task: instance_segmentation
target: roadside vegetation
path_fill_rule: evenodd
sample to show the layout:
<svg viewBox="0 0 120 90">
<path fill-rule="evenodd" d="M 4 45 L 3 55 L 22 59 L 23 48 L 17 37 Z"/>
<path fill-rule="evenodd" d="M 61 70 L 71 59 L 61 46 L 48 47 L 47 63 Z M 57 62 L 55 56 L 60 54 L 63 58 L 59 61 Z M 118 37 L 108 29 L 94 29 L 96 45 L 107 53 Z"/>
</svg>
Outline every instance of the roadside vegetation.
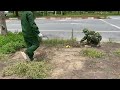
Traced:
<svg viewBox="0 0 120 90">
<path fill-rule="evenodd" d="M 120 15 L 120 11 L 34 11 L 35 16 L 38 17 L 45 17 L 49 18 L 50 17 L 84 17 L 82 18 L 91 17 L 102 18 L 106 18 L 107 16 L 116 15 Z M 7 18 L 18 17 L 20 17 L 22 13 L 22 11 L 9 11 L 9 13 L 7 13 Z"/>
<path fill-rule="evenodd" d="M 14 75 L 18 77 L 22 77 L 36 79 L 41 79 L 46 77 L 49 76 L 49 70 L 50 72 L 52 65 L 51 67 L 43 55 L 43 58 L 40 59 L 42 60 L 30 62 L 20 61 L 22 60 L 18 61 L 13 62 L 15 63 L 10 64 L 8 63 L 6 67 L 3 69 L 1 73 L 3 77 L 10 76 L 14 76 Z M 26 44 L 25 44 L 21 31 L 20 33 L 16 33 L 8 32 L 7 36 L 1 35 L 0 36 L 0 63 L 5 63 L 7 62 L 5 61 L 10 62 L 12 61 L 10 57 L 10 55 L 14 54 L 15 52 L 20 51 L 20 50 L 25 48 L 26 46 Z M 60 46 L 62 47 L 68 45 L 68 44 L 70 45 L 71 43 L 76 41 L 76 39 L 69 40 L 53 39 L 46 39 L 48 40 L 43 40 L 41 44 L 41 46 L 55 47 Z M 7 59 L 9 60 L 6 60 Z"/>
<path fill-rule="evenodd" d="M 100 58 L 106 55 L 105 54 L 105 53 L 96 49 L 92 48 L 86 48 L 88 49 L 83 49 L 82 51 L 82 55 L 86 56 L 90 58 Z"/>
<path fill-rule="evenodd" d="M 8 36 L 0 35 L 0 76 L 4 77 L 2 78 L 9 77 L 16 77 L 28 79 L 43 79 L 49 77 L 55 65 L 58 65 L 57 60 L 54 66 L 52 63 L 51 65 L 50 61 L 52 61 L 52 58 L 49 59 L 45 57 L 49 55 L 52 57 L 52 55 L 55 56 L 54 51 L 51 50 L 56 50 L 57 53 L 55 53 L 59 55 L 56 57 L 59 61 L 60 58 L 58 56 L 65 56 L 64 54 L 66 54 L 66 58 L 68 57 L 67 55 L 70 54 L 71 59 L 79 57 L 87 57 L 87 60 L 84 60 L 86 67 L 85 72 L 90 69 L 94 71 L 95 68 L 97 68 L 97 70 L 102 70 L 105 72 L 102 74 L 106 73 L 106 71 L 104 70 L 108 70 L 110 68 L 114 68 L 116 71 L 117 72 L 116 75 L 117 79 L 119 76 L 117 70 L 118 70 L 117 67 L 119 63 L 120 55 L 120 44 L 118 43 L 114 43 L 110 38 L 109 42 L 105 43 L 102 43 L 101 47 L 97 48 L 87 47 L 80 47 L 76 41 L 76 39 L 62 40 L 64 39 L 52 39 L 42 40 L 41 47 L 44 46 L 42 47 L 46 46 L 48 51 L 48 47 L 52 52 L 44 53 L 48 55 L 43 55 L 46 56 L 40 59 L 41 60 L 31 62 L 27 62 L 23 60 L 13 60 L 11 59 L 11 55 L 14 55 L 15 52 L 20 51 L 20 50 L 25 48 L 26 47 L 21 31 L 20 33 L 16 33 L 8 32 Z M 86 77 L 83 71 L 83 73 L 80 74 L 83 75 Z M 78 54 L 77 54 L 76 50 L 78 50 Z M 106 78 L 107 78 L 104 74 L 103 76 Z M 79 58 L 77 60 L 81 59 L 83 58 Z M 63 53 L 58 53 L 58 52 L 62 52 Z M 72 66 L 68 67 L 70 68 L 71 67 L 72 69 Z M 71 60 L 70 60 L 71 62 L 73 61 Z M 104 67 L 106 65 L 108 66 Z M 112 75 L 111 72 L 110 75 Z M 89 75 L 88 78 L 90 78 Z M 75 54 L 76 52 L 76 55 L 73 54 Z M 60 49 L 61 48 L 63 49 Z M 61 50 L 63 51 L 60 51 Z M 64 58 L 63 59 L 64 61 Z M 77 65 L 76 66 L 77 68 Z M 103 64 L 103 67 L 102 66 Z M 89 66 L 91 67 L 88 67 Z M 108 74 L 110 73 L 107 73 Z"/>
</svg>

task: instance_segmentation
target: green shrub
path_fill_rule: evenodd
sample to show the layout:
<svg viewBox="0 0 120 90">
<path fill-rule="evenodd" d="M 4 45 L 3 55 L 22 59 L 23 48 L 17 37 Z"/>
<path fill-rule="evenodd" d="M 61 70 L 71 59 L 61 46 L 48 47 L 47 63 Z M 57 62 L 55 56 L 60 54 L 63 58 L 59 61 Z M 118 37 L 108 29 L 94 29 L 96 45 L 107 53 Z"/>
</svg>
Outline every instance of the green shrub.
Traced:
<svg viewBox="0 0 120 90">
<path fill-rule="evenodd" d="M 16 33 L 8 32 L 8 34 L 9 35 L 5 36 L 0 35 L 0 46 L 1 50 L 0 48 L 0 53 L 6 54 L 9 53 L 15 52 L 15 51 L 20 49 L 26 47 L 22 34 L 23 33 Z"/>
<path fill-rule="evenodd" d="M 0 52 L 4 54 L 14 53 L 15 51 L 20 49 L 24 47 L 25 47 L 24 43 L 18 42 L 19 41 L 14 42 L 12 41 L 10 42 L 5 45 L 1 47 Z"/>
</svg>

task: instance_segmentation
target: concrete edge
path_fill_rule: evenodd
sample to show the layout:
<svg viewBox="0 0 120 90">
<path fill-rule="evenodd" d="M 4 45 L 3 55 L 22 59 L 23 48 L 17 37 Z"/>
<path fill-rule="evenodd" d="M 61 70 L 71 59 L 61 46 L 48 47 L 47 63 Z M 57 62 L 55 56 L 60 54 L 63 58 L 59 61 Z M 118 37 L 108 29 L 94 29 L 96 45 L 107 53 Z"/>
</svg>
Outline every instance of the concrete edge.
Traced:
<svg viewBox="0 0 120 90">
<path fill-rule="evenodd" d="M 35 18 L 38 19 L 43 20 L 47 19 L 52 20 L 59 20 L 63 19 L 67 20 L 76 19 L 104 19 L 104 17 L 64 17 L 66 18 L 62 17 L 61 18 L 59 17 L 45 17 L 47 18 L 43 17 L 41 18 Z M 19 18 L 7 18 L 9 19 L 5 19 L 8 20 L 19 20 Z"/>
</svg>

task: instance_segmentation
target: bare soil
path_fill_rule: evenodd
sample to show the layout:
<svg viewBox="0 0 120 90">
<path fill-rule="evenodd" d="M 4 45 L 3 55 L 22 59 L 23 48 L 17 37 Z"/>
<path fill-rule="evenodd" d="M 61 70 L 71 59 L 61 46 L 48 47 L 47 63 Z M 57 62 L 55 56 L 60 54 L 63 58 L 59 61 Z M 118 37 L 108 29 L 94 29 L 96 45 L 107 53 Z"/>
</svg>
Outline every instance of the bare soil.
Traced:
<svg viewBox="0 0 120 90">
<path fill-rule="evenodd" d="M 36 52 L 35 53 L 35 58 L 39 59 L 44 58 L 50 65 L 51 63 L 52 69 L 50 73 L 50 76 L 45 79 L 120 79 L 120 56 L 117 56 L 114 54 L 113 53 L 114 50 L 120 49 L 120 44 L 118 43 L 104 43 L 100 46 L 102 47 L 96 48 L 96 49 L 104 51 L 106 54 L 104 57 L 100 58 L 90 58 L 82 56 L 80 53 L 83 48 L 81 47 L 72 47 L 68 48 L 64 47 L 46 47 L 48 48 L 42 47 L 38 48 Z M 15 63 L 17 59 L 17 61 L 22 60 L 23 58 L 19 52 L 14 53 L 16 54 L 10 55 L 12 56 L 8 58 L 11 59 L 6 61 L 6 62 L 1 61 L 0 64 L 0 71 L 10 63 Z M 13 77 L 0 77 L 2 79 L 19 79 L 21 78 Z"/>
</svg>

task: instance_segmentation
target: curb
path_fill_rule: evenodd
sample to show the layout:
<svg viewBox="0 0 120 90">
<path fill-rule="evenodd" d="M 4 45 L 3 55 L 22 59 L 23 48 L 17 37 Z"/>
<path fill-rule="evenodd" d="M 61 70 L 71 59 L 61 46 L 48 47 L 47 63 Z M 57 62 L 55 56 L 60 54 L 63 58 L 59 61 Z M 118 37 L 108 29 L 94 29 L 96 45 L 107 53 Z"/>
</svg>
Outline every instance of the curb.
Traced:
<svg viewBox="0 0 120 90">
<path fill-rule="evenodd" d="M 42 20 L 62 20 L 62 19 L 66 20 L 79 19 L 106 19 L 103 17 L 45 17 L 47 18 L 43 17 L 41 18 L 37 18 L 35 19 Z M 19 18 L 8 18 L 5 20 L 19 20 Z"/>
<path fill-rule="evenodd" d="M 18 18 L 8 18 L 8 20 L 18 20 Z"/>
</svg>

